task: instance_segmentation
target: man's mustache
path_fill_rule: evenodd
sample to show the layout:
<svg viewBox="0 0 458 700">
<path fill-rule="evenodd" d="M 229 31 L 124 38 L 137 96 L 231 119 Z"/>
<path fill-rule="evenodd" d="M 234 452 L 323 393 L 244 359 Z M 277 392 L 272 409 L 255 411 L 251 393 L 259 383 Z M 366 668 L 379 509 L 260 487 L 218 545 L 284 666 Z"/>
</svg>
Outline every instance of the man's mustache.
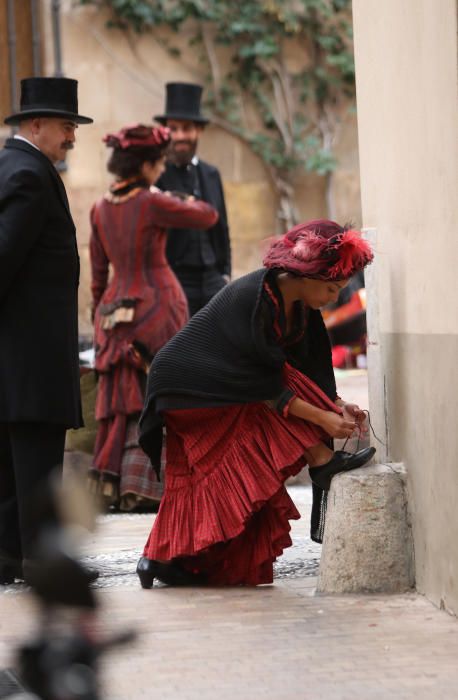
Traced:
<svg viewBox="0 0 458 700">
<path fill-rule="evenodd" d="M 194 146 L 194 141 L 190 140 L 182 140 L 178 141 L 174 141 L 172 145 L 174 147 L 180 145 Z"/>
<path fill-rule="evenodd" d="M 74 148 L 74 144 L 72 142 L 66 141 L 61 144 L 61 148 L 62 148 L 66 150 L 70 150 Z"/>
</svg>

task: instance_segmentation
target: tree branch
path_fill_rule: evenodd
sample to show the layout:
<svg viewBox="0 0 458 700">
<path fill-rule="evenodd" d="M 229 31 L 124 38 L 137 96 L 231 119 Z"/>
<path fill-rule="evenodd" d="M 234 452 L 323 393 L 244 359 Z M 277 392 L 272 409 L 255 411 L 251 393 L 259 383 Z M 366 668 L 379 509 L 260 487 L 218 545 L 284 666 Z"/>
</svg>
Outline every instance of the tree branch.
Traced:
<svg viewBox="0 0 458 700">
<path fill-rule="evenodd" d="M 278 218 L 286 223 L 287 228 L 293 226 L 297 221 L 297 215 L 293 204 L 294 192 L 293 186 L 285 179 L 280 174 L 278 170 L 261 158 L 264 167 L 279 198 L 280 204 L 277 214 Z M 212 124 L 218 126 L 237 138 L 246 145 L 251 146 L 248 138 L 236 127 L 219 115 L 212 112 L 209 116 Z"/>
<path fill-rule="evenodd" d="M 208 23 L 204 22 L 201 27 L 203 43 L 205 48 L 211 72 L 214 89 L 216 95 L 220 94 L 221 86 L 221 73 L 218 61 L 214 47 L 213 38 Z"/>
<path fill-rule="evenodd" d="M 288 125 L 285 121 L 284 114 L 282 116 L 281 111 L 285 112 L 285 107 L 283 98 L 283 94 L 279 80 L 272 69 L 266 61 L 262 59 L 258 59 L 258 65 L 271 82 L 274 101 L 272 108 L 272 116 L 286 148 L 289 153 L 292 151 L 293 141 L 292 130 L 288 129 Z"/>
<path fill-rule="evenodd" d="M 272 61 L 273 70 L 276 72 L 281 85 L 286 112 L 288 124 L 291 135 L 293 135 L 293 114 L 294 112 L 290 78 L 288 73 L 285 68 L 283 61 Z"/>
<path fill-rule="evenodd" d="M 303 103 L 296 99 L 294 77 L 284 59 L 282 47 L 291 35 L 280 15 L 260 9 L 259 0 L 243 0 L 245 13 L 234 3 L 224 3 L 220 0 L 174 0 L 173 6 L 179 13 L 170 13 L 166 3 L 146 3 L 144 8 L 140 0 L 120 3 L 116 0 L 85 0 L 84 4 L 109 7 L 122 25 L 141 31 L 148 30 L 153 40 L 164 52 L 171 53 L 171 31 L 180 31 L 186 22 L 192 22 L 191 36 L 187 36 L 189 46 L 197 39 L 201 42 L 201 51 L 209 73 L 207 80 L 212 86 L 216 98 L 212 122 L 241 141 L 259 156 L 278 195 L 279 205 L 278 218 L 288 228 L 296 219 L 293 183 L 296 169 L 306 163 L 319 172 L 322 164 L 321 151 L 331 154 L 341 125 L 340 111 L 352 69 L 351 60 L 342 52 L 347 51 L 347 42 L 341 36 L 341 22 L 348 14 L 350 0 L 331 11 L 327 9 L 328 3 L 311 3 L 305 15 L 301 3 L 291 3 L 291 10 L 297 29 L 295 36 L 307 48 L 307 66 L 303 68 L 304 88 L 302 96 L 306 102 L 306 116 L 300 125 L 302 146 L 296 145 L 295 115 L 304 109 Z M 132 33 L 124 32 L 131 52 L 137 62 L 156 78 L 151 82 L 126 61 L 122 61 L 108 42 L 90 26 L 92 34 L 118 67 L 150 94 L 158 94 L 164 76 L 158 74 L 157 61 L 149 66 L 149 56 Z M 228 100 L 231 109 L 237 104 L 239 122 L 231 122 L 217 98 L 225 95 L 226 63 L 221 64 L 218 46 L 215 41 L 222 38 L 232 61 L 232 78 L 235 82 L 234 101 Z M 251 106 L 257 112 L 257 120 L 268 117 L 268 127 L 265 139 L 251 123 Z M 202 72 L 190 67 L 178 54 L 175 60 L 198 80 L 202 80 Z M 327 62 L 330 55 L 342 57 L 342 61 L 333 61 L 335 69 Z M 254 42 L 260 46 L 261 50 L 252 51 Z M 272 39 L 279 48 L 272 52 Z M 309 133 L 315 135 L 307 147 Z M 83 0 L 73 0 L 75 4 L 83 4 Z"/>
</svg>

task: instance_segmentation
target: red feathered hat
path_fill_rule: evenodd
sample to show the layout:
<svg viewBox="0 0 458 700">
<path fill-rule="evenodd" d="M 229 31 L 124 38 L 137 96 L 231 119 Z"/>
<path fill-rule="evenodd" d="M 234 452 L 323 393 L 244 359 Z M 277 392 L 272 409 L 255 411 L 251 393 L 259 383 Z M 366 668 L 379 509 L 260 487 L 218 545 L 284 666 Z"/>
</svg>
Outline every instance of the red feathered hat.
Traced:
<svg viewBox="0 0 458 700">
<path fill-rule="evenodd" d="M 158 148 L 167 146 L 170 140 L 170 130 L 166 127 L 159 126 L 155 127 L 148 126 L 137 123 L 123 128 L 119 132 L 112 134 L 107 134 L 103 137 L 103 141 L 110 147 L 123 150 L 133 147 L 147 147 Z"/>
<path fill-rule="evenodd" d="M 264 267 L 281 269 L 301 276 L 323 280 L 342 280 L 347 279 L 370 263 L 373 258 L 373 253 L 368 243 L 361 236 L 361 232 L 341 226 L 335 222 L 323 219 L 319 219 L 300 224 L 272 243 L 263 261 Z"/>
</svg>

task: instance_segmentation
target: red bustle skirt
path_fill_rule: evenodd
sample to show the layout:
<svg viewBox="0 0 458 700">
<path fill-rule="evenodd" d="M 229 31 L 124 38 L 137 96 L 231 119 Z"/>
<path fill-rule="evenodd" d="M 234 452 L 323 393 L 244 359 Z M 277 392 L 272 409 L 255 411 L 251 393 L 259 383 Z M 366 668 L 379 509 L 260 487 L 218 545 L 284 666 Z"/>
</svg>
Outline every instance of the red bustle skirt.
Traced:
<svg viewBox="0 0 458 700">
<path fill-rule="evenodd" d="M 291 542 L 289 519 L 299 519 L 300 515 L 285 488 L 284 483 L 289 476 L 297 474 L 306 464 L 304 450 L 330 438 L 320 427 L 295 417 L 282 417 L 262 402 L 224 407 L 174 410 L 165 413 L 167 434 L 166 451 L 165 490 L 158 514 L 144 550 L 144 557 L 166 561 L 179 557 L 186 568 L 207 574 L 209 585 L 261 584 L 272 583 L 274 561 Z M 316 384 L 287 364 L 284 371 L 285 384 L 299 397 L 324 410 L 342 412 Z"/>
</svg>

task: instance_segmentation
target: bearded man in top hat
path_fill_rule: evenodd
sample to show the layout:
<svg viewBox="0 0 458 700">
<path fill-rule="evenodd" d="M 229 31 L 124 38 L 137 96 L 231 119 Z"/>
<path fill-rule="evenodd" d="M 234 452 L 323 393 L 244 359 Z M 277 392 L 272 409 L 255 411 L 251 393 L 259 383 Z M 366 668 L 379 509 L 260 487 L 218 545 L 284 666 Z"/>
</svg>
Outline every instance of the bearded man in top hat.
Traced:
<svg viewBox="0 0 458 700">
<path fill-rule="evenodd" d="M 156 120 L 171 130 L 171 142 L 166 170 L 156 184 L 161 189 L 183 194 L 204 200 L 213 206 L 219 213 L 218 223 L 208 230 L 169 228 L 166 251 L 167 257 L 186 294 L 191 316 L 202 307 L 229 281 L 231 273 L 231 253 L 225 201 L 220 174 L 217 168 L 199 159 L 196 154 L 199 136 L 208 120 L 200 112 L 202 86 L 190 83 L 175 82 L 166 84 L 166 103 L 165 114 L 154 116 Z"/>
<path fill-rule="evenodd" d="M 62 467 L 66 428 L 82 426 L 79 384 L 77 297 L 79 278 L 79 261 L 75 230 L 64 185 L 54 165 L 65 158 L 75 141 L 75 131 L 78 125 L 91 123 L 92 119 L 78 114 L 77 81 L 64 78 L 27 78 L 21 82 L 21 110 L 5 119 L 6 124 L 18 125 L 18 133 L 7 141 L 0 155 L 0 584 L 9 583 L 33 570 L 36 534 L 44 524 L 35 500 L 54 469 Z"/>
</svg>

